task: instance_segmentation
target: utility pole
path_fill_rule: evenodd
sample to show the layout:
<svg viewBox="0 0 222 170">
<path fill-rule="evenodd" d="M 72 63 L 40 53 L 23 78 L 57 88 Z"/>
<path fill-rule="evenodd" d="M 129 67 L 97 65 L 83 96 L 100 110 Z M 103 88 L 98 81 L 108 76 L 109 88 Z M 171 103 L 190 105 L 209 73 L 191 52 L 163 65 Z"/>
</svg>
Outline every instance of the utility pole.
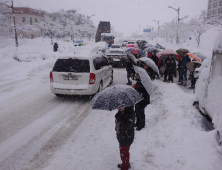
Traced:
<svg viewBox="0 0 222 170">
<path fill-rule="evenodd" d="M 168 6 L 168 8 L 171 8 L 175 10 L 178 14 L 177 24 L 176 37 L 176 44 L 179 44 L 179 34 L 178 36 L 179 23 L 180 21 L 186 18 L 188 18 L 188 16 L 186 16 L 182 18 L 180 18 L 180 7 L 178 7 L 178 9 L 171 7 L 173 6 Z"/>
<path fill-rule="evenodd" d="M 17 31 L 16 27 L 15 14 L 13 2 L 13 0 L 11 0 L 11 5 L 8 5 L 4 3 L 0 3 L 6 6 L 7 8 L 11 8 L 12 12 L 11 13 L 9 12 L 8 14 L 12 14 L 13 16 L 14 31 L 15 35 L 15 39 L 16 47 L 18 47 L 18 42 Z"/>
</svg>

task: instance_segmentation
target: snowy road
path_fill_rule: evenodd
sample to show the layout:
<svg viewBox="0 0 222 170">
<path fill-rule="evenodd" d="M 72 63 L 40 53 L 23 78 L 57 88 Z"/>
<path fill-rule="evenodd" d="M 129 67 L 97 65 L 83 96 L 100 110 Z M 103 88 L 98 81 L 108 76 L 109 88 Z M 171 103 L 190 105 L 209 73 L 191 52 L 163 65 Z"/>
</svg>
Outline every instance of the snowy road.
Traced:
<svg viewBox="0 0 222 170">
<path fill-rule="evenodd" d="M 33 167 L 38 167 L 47 162 L 57 150 L 61 149 L 61 147 L 75 131 L 83 121 L 91 112 L 90 99 L 86 98 L 68 97 L 70 98 L 58 98 L 50 91 L 48 76 L 33 80 L 28 80 L 26 79 L 12 83 L 15 85 L 8 86 L 7 84 L 0 87 L 2 95 L 5 100 L 1 100 L 0 121 L 0 153 L 5 153 L 0 155 L 0 169 L 4 170 L 15 169 L 22 169 L 26 166 L 27 168 L 31 163 Z M 124 83 L 122 77 L 125 72 L 120 69 L 115 69 L 114 75 L 115 81 L 113 85 L 117 83 Z M 27 81 L 29 82 L 29 86 L 27 86 Z"/>
<path fill-rule="evenodd" d="M 111 112 L 105 111 L 91 110 L 90 99 L 73 97 L 63 98 L 58 98 L 50 91 L 48 74 L 44 74 L 36 75 L 26 79 L 19 80 L 15 83 L 1 84 L 0 89 L 1 98 L 0 123 L 0 169 L 3 170 L 70 170 L 91 169 L 89 170 L 107 169 L 113 170 L 119 161 L 118 144 L 115 134 L 114 127 L 114 117 L 115 111 Z M 146 109 L 146 128 L 140 132 L 136 132 L 135 140 L 132 146 L 131 153 L 131 157 L 132 169 L 174 169 L 190 169 L 204 152 L 207 155 L 202 159 L 209 161 L 208 170 L 218 170 L 219 164 L 211 165 L 218 161 L 216 142 L 213 137 L 214 133 L 207 134 L 202 126 L 202 118 L 196 109 L 192 105 L 192 92 L 173 84 L 164 83 L 160 80 L 154 80 L 155 92 L 151 98 L 151 104 Z M 125 69 L 114 69 L 114 81 L 113 85 L 126 83 L 126 73 Z M 197 165 L 195 170 L 203 169 L 203 166 Z M 210 146 L 206 146 L 210 140 L 215 149 Z M 197 142 L 204 141 L 201 145 Z M 193 160 L 189 159 L 192 154 Z M 208 151 L 204 151 L 205 147 Z"/>
</svg>

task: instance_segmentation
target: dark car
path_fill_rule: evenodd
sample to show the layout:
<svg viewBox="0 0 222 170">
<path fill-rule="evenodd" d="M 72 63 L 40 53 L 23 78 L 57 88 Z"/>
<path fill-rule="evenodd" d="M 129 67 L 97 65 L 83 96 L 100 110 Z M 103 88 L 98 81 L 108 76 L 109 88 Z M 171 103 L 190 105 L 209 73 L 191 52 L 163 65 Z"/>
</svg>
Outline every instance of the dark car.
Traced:
<svg viewBox="0 0 222 170">
<path fill-rule="evenodd" d="M 127 56 L 126 52 L 122 49 L 111 49 L 106 55 L 106 57 L 109 63 L 114 67 L 125 67 L 126 65 Z"/>
</svg>

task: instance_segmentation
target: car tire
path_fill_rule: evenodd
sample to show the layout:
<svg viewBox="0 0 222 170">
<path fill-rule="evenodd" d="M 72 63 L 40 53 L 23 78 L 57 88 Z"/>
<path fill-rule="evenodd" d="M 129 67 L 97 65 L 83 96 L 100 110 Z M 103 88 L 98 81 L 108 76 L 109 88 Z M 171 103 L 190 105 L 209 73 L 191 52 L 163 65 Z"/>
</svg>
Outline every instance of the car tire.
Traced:
<svg viewBox="0 0 222 170">
<path fill-rule="evenodd" d="M 63 95 L 61 94 L 54 94 L 58 97 L 63 97 Z"/>
<path fill-rule="evenodd" d="M 109 85 L 113 84 L 113 74 L 112 72 L 110 84 Z"/>
<path fill-rule="evenodd" d="M 101 80 L 98 90 L 98 92 L 101 92 L 103 88 L 103 82 Z"/>
</svg>

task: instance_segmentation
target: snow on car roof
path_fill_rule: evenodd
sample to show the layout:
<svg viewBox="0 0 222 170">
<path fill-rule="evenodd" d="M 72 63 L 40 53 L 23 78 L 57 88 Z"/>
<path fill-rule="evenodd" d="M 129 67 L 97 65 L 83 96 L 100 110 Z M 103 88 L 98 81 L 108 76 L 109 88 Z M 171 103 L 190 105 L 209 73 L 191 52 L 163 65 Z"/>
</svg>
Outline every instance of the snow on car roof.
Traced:
<svg viewBox="0 0 222 170">
<path fill-rule="evenodd" d="M 216 53 L 222 53 L 222 30 L 217 37 L 214 43 L 214 46 L 213 51 Z"/>
<path fill-rule="evenodd" d="M 58 59 L 64 59 L 73 58 L 84 59 L 88 59 L 92 58 L 97 57 L 99 56 L 100 58 L 103 54 L 99 51 L 97 51 L 99 50 L 95 48 L 91 48 L 87 47 L 89 48 L 83 47 L 77 47 L 72 51 L 60 53 Z"/>
<path fill-rule="evenodd" d="M 107 46 L 107 43 L 105 42 L 97 42 L 96 44 L 95 42 L 95 47 L 99 48 L 103 48 Z"/>
<path fill-rule="evenodd" d="M 111 33 L 101 33 L 101 36 L 115 36 Z"/>
</svg>

